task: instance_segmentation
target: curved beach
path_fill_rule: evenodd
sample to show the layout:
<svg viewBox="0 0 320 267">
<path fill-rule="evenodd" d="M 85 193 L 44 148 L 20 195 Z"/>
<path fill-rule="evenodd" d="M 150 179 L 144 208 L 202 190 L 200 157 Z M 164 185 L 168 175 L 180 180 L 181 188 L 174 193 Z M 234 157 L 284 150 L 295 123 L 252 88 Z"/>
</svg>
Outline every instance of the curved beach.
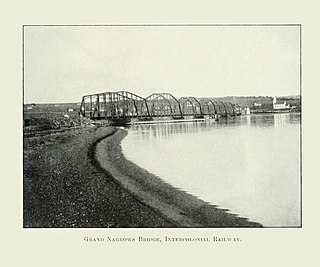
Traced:
<svg viewBox="0 0 320 267">
<path fill-rule="evenodd" d="M 137 228 L 166 227 L 176 227 L 161 214 L 150 208 L 120 186 L 114 178 L 101 169 L 95 160 L 95 144 L 101 139 L 111 135 L 117 130 L 113 127 L 83 127 L 79 129 L 70 129 L 56 133 L 38 135 L 24 139 L 23 220 L 23 227 L 28 228 L 124 228 L 133 227 Z"/>
<path fill-rule="evenodd" d="M 141 168 L 132 162 L 126 160 L 121 151 L 121 141 L 128 133 L 124 130 L 113 127 L 84 127 L 61 132 L 29 137 L 24 139 L 23 219 L 23 228 L 105 228 L 109 227 L 118 228 L 161 228 L 184 227 L 261 227 L 259 223 L 254 223 L 211 205 L 191 195 L 164 182 L 158 177 Z"/>
<path fill-rule="evenodd" d="M 204 201 L 178 188 L 173 187 L 156 176 L 141 168 L 133 162 L 127 160 L 124 156 L 121 149 L 121 141 L 127 135 L 127 131 L 120 129 L 113 134 L 97 142 L 96 147 L 96 152 L 95 156 L 101 167 L 123 188 L 129 192 L 139 200 L 156 212 L 163 215 L 169 222 L 178 227 L 261 227 L 262 225 L 258 223 L 249 221 L 234 214 L 229 213 L 228 210 L 219 208 Z"/>
</svg>

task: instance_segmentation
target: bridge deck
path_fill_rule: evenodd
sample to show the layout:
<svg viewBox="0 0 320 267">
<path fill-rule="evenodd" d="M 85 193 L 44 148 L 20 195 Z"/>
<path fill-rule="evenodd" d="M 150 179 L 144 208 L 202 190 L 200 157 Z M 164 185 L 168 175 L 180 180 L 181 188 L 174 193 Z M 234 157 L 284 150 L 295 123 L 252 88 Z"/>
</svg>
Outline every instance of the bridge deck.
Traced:
<svg viewBox="0 0 320 267">
<path fill-rule="evenodd" d="M 145 121 L 133 121 L 126 123 L 129 125 L 146 124 L 156 124 L 169 123 L 173 123 L 190 122 L 202 122 L 206 120 L 207 119 L 181 119 L 177 120 L 163 120 Z"/>
</svg>

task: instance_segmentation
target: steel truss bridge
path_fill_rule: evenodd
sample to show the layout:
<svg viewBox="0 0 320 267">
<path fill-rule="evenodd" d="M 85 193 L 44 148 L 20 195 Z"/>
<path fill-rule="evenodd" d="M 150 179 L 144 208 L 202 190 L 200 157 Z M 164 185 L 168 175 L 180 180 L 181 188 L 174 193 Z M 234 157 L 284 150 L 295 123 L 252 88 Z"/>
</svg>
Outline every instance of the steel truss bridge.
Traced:
<svg viewBox="0 0 320 267">
<path fill-rule="evenodd" d="M 80 114 L 84 117 L 88 117 L 91 119 L 106 119 L 110 120 L 129 119 L 135 119 L 139 121 L 157 120 L 166 117 L 166 119 L 180 119 L 189 118 L 200 119 L 206 116 L 213 117 L 219 116 L 224 117 L 240 115 L 241 113 L 240 106 L 235 103 L 219 101 L 215 101 L 208 99 L 198 99 L 194 97 L 182 97 L 178 99 L 169 93 L 154 93 L 145 98 L 137 95 L 128 91 L 119 91 L 117 92 L 106 92 L 83 96 L 80 108 Z"/>
</svg>

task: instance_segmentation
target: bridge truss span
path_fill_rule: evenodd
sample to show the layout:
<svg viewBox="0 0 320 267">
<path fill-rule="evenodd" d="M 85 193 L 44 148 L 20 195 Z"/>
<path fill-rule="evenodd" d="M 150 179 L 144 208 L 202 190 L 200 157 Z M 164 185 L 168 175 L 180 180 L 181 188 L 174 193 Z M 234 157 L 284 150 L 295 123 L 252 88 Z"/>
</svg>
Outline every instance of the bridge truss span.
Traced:
<svg viewBox="0 0 320 267">
<path fill-rule="evenodd" d="M 148 105 L 150 112 L 151 115 L 157 117 L 171 117 L 175 119 L 182 119 L 183 117 L 181 107 L 179 102 L 172 94 L 168 93 L 153 93 L 146 98 L 146 101 Z"/>
<path fill-rule="evenodd" d="M 194 97 L 181 97 L 179 100 L 179 102 L 181 106 L 183 115 L 190 116 L 194 116 L 194 118 L 203 118 L 203 113 L 201 103 Z"/>
<path fill-rule="evenodd" d="M 218 110 L 219 106 L 213 101 L 209 99 L 205 100 L 201 100 L 202 110 L 204 115 L 206 115 L 213 116 L 218 114 Z"/>
<path fill-rule="evenodd" d="M 213 118 L 233 116 L 241 114 L 241 109 L 238 104 L 205 98 L 198 99 L 194 97 L 181 97 L 179 100 L 170 93 L 154 93 L 145 98 L 128 91 L 117 91 L 115 92 L 106 92 L 83 96 L 80 107 L 80 114 L 84 117 L 88 117 L 91 119 L 104 119 L 112 121 L 146 121 L 163 118 L 167 120 L 200 119 L 204 119 L 204 116 L 208 116 Z"/>
<path fill-rule="evenodd" d="M 80 112 L 84 117 L 88 116 L 92 119 L 117 119 L 129 117 L 140 118 L 150 118 L 150 114 L 148 108 L 148 106 L 145 99 L 139 96 L 127 91 L 119 91 L 117 92 L 107 92 L 90 95 L 83 96 L 80 108 Z"/>
</svg>

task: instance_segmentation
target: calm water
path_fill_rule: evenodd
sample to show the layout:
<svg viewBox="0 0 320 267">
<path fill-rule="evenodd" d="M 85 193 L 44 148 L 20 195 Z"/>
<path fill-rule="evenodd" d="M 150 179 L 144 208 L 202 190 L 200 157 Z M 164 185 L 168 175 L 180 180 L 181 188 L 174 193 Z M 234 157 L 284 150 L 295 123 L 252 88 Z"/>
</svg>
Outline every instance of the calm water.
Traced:
<svg viewBox="0 0 320 267">
<path fill-rule="evenodd" d="M 232 212 L 261 223 L 265 226 L 300 226 L 300 114 L 271 114 L 244 116 L 227 119 L 222 119 L 218 122 L 212 121 L 191 123 L 132 126 L 128 129 L 129 134 L 122 142 L 123 151 L 127 159 L 132 161 L 176 187 L 181 188 L 206 201 L 224 208 L 228 209 Z"/>
</svg>

